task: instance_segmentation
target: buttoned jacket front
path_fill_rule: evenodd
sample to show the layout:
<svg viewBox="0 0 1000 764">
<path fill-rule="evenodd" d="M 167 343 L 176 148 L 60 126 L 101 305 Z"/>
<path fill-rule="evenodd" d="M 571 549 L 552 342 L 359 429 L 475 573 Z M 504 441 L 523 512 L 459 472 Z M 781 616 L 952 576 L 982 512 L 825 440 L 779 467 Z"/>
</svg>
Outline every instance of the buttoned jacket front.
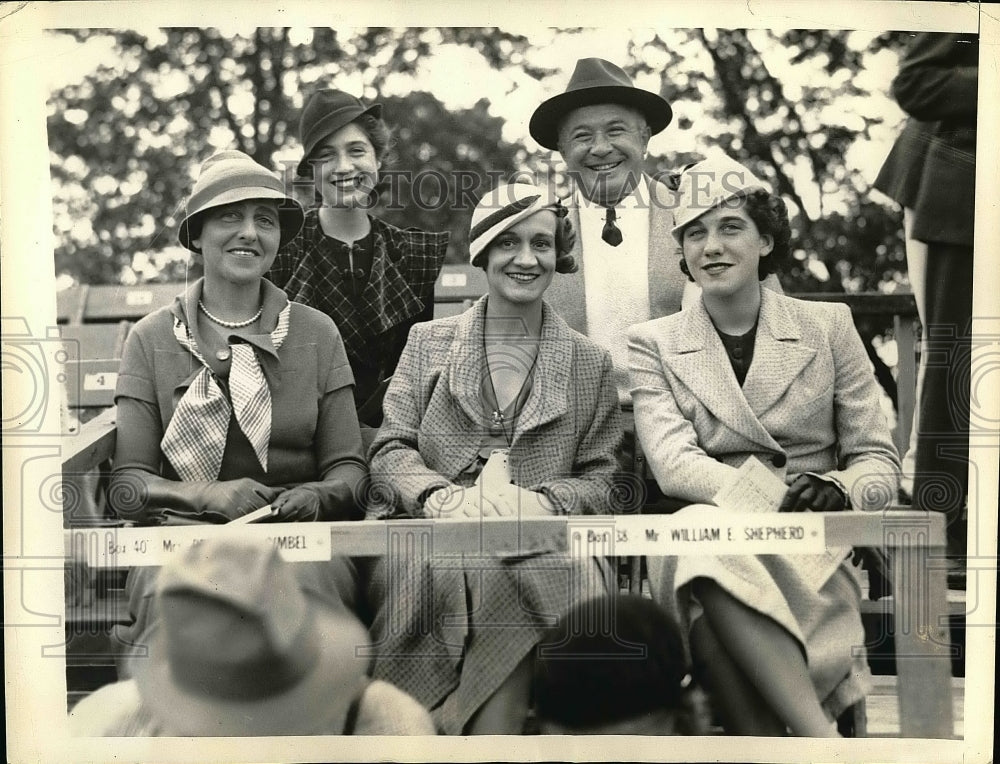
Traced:
<svg viewBox="0 0 1000 764">
<path fill-rule="evenodd" d="M 422 515 L 421 500 L 431 489 L 449 484 L 476 459 L 489 422 L 480 396 L 484 377 L 488 372 L 484 343 L 486 296 L 460 315 L 414 326 L 384 401 L 385 420 L 369 452 L 373 483 L 394 495 L 397 508 L 416 516 Z M 544 303 L 541 336 L 532 389 L 518 417 L 511 438 L 509 460 L 512 481 L 520 487 L 545 493 L 560 513 L 602 513 L 611 511 L 611 480 L 617 469 L 616 452 L 621 440 L 621 422 L 609 353 L 573 330 Z"/>
<path fill-rule="evenodd" d="M 636 430 L 661 489 L 669 496 L 707 503 L 746 458 L 755 455 L 788 483 L 804 471 L 837 477 L 848 489 L 855 509 L 882 509 L 895 499 L 900 464 L 884 414 L 879 407 L 879 389 L 847 306 L 833 303 L 806 302 L 763 289 L 753 360 L 741 389 L 727 355 L 702 301 L 677 314 L 635 326 L 630 332 L 629 355 Z"/>
</svg>

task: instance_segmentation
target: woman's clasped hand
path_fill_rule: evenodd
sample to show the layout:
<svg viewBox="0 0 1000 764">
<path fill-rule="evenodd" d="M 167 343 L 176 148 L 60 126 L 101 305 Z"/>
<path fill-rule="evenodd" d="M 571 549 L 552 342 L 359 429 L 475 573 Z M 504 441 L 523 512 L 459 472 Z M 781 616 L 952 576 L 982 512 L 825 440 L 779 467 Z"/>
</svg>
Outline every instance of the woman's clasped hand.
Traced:
<svg viewBox="0 0 1000 764">
<path fill-rule="evenodd" d="M 227 521 L 235 520 L 255 510 L 271 504 L 284 491 L 279 487 L 267 486 L 251 478 L 240 478 L 234 480 L 205 482 L 197 494 L 194 502 L 201 510 L 202 514 L 222 516 Z"/>
<path fill-rule="evenodd" d="M 431 493 L 424 502 L 424 512 L 428 517 L 446 519 L 499 517 L 551 516 L 557 514 L 555 507 L 543 493 L 528 490 L 513 484 L 507 484 L 485 491 L 479 486 L 464 487 L 452 485 L 438 489 Z"/>
</svg>

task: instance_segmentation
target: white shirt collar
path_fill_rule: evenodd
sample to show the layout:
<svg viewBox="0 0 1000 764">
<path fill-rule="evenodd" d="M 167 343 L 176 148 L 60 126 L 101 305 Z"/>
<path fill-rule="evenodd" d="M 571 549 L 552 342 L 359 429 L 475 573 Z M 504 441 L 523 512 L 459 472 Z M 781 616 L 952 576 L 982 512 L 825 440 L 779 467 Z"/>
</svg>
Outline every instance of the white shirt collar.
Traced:
<svg viewBox="0 0 1000 764">
<path fill-rule="evenodd" d="M 615 205 L 616 213 L 625 210 L 649 209 L 649 179 L 643 174 L 634 190 Z M 578 209 L 599 210 L 603 216 L 606 207 L 584 197 L 577 188 L 574 192 L 575 201 Z"/>
</svg>

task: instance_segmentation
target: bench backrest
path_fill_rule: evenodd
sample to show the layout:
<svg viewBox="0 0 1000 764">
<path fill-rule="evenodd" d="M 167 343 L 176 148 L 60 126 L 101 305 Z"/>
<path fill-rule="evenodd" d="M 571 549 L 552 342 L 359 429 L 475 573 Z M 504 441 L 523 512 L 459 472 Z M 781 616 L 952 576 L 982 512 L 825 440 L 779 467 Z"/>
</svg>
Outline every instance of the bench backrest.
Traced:
<svg viewBox="0 0 1000 764">
<path fill-rule="evenodd" d="M 66 376 L 70 409 L 94 409 L 112 405 L 118 360 L 130 324 L 155 309 L 168 304 L 186 287 L 182 282 L 128 286 L 81 286 L 62 291 L 57 296 L 59 322 L 64 324 L 63 337 L 76 343 L 77 350 L 68 352 Z M 896 387 L 895 400 L 898 416 L 895 439 L 900 452 L 904 451 L 909 440 L 915 401 L 918 324 L 915 300 L 911 294 L 858 293 L 804 293 L 795 296 L 805 299 L 842 302 L 850 306 L 856 322 L 873 319 L 882 322 L 891 317 L 897 348 Z M 484 270 L 465 264 L 446 264 L 435 283 L 434 318 L 441 318 L 461 313 L 488 290 Z"/>
</svg>

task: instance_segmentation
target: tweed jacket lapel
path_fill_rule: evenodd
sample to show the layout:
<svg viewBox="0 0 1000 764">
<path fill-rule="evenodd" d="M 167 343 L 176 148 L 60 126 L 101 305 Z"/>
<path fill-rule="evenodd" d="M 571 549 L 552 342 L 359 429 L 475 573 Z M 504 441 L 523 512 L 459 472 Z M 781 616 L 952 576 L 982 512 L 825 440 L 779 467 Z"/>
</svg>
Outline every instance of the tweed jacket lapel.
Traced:
<svg viewBox="0 0 1000 764">
<path fill-rule="evenodd" d="M 459 316 L 449 352 L 449 388 L 452 395 L 472 422 L 484 422 L 484 417 L 482 408 L 480 386 L 487 369 L 484 342 L 485 313 L 487 300 L 484 296 L 476 302 L 472 308 Z"/>
<path fill-rule="evenodd" d="M 743 395 L 759 418 L 773 407 L 782 397 L 816 355 L 816 349 L 801 343 L 801 332 L 797 323 L 789 313 L 781 297 L 768 289 L 762 287 L 760 316 L 753 358 L 743 386 Z"/>
<path fill-rule="evenodd" d="M 684 319 L 677 328 L 677 354 L 663 360 L 669 370 L 683 382 L 719 422 L 749 439 L 770 449 L 781 449 L 760 422 L 733 373 L 707 373 L 708 369 L 729 371 L 731 365 L 724 347 L 701 300 L 683 314 Z M 751 369 L 757 364 L 756 347 Z"/>
<path fill-rule="evenodd" d="M 568 410 L 568 389 L 574 357 L 574 346 L 567 323 L 557 315 L 550 305 L 543 302 L 543 318 L 541 336 L 532 389 L 517 420 L 511 444 L 512 449 L 524 433 L 536 429 L 566 414 Z"/>
</svg>

